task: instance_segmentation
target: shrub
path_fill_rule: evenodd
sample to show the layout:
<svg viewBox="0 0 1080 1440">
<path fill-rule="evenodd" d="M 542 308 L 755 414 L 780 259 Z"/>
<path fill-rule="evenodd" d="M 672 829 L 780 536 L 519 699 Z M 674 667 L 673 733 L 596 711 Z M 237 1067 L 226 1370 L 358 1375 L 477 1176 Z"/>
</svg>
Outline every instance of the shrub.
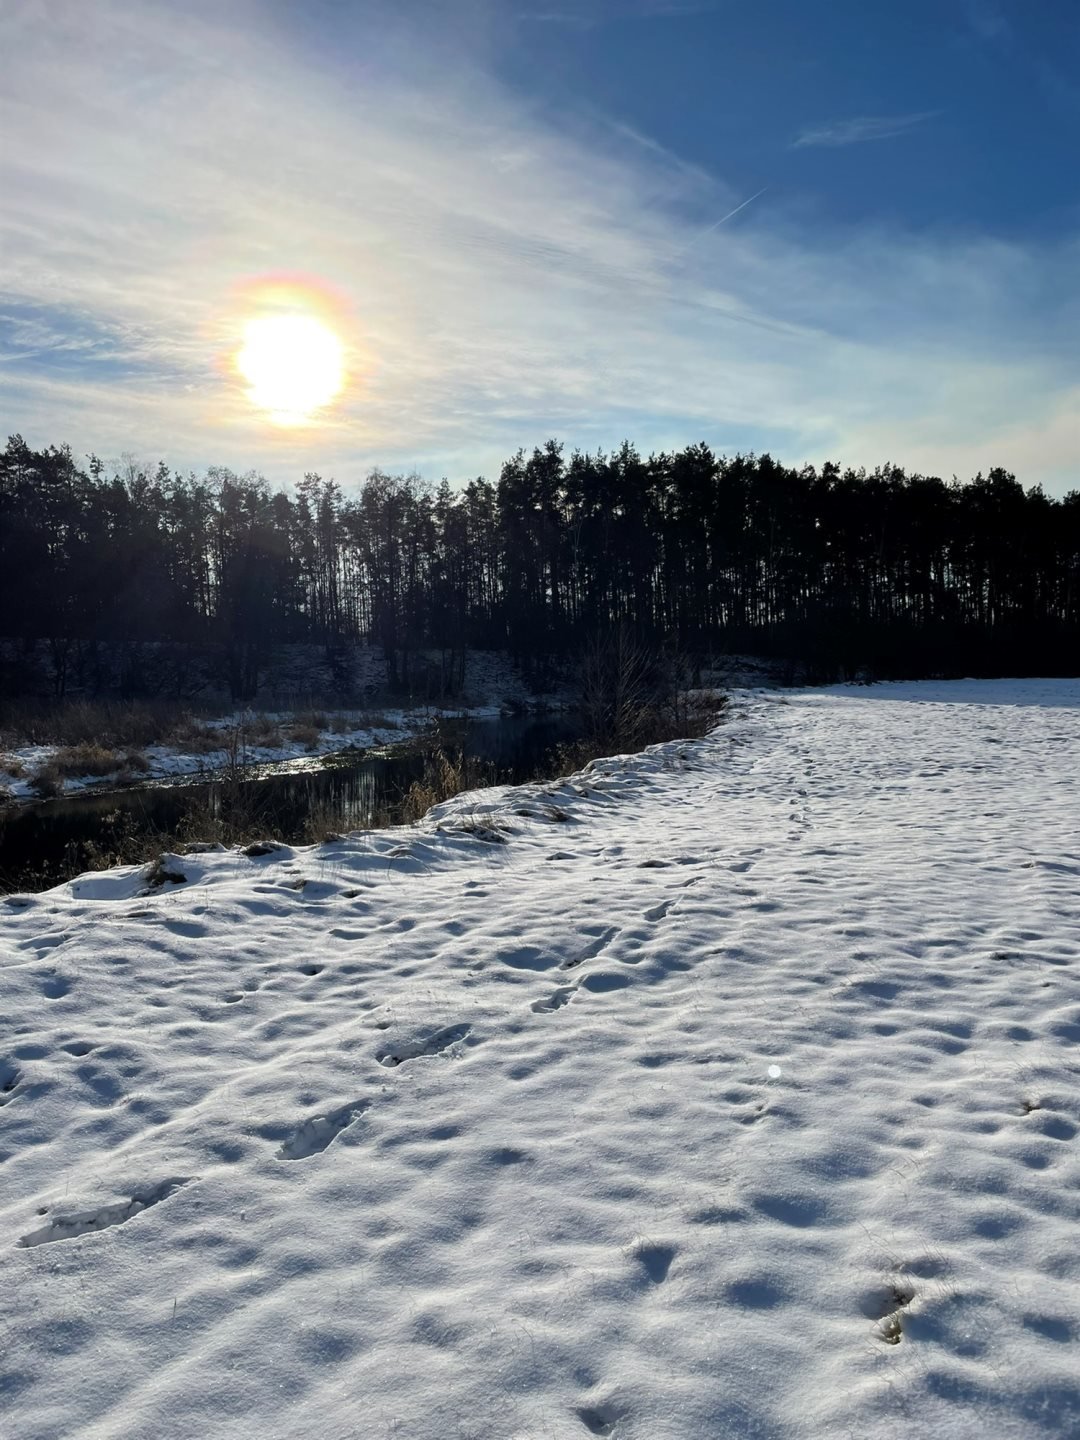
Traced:
<svg viewBox="0 0 1080 1440">
<path fill-rule="evenodd" d="M 310 751 L 317 747 L 321 736 L 321 729 L 313 725 L 305 724 L 294 724 L 289 731 L 289 736 L 293 741 L 302 745 Z"/>
<path fill-rule="evenodd" d="M 160 742 L 176 725 L 177 705 L 166 703 L 76 700 L 52 705 L 40 701 L 25 700 L 9 702 L 0 709 L 0 730 L 10 738 L 9 743 L 28 742 L 41 745 L 72 746 L 95 743 L 110 748 L 139 747 Z"/>
<path fill-rule="evenodd" d="M 60 748 L 54 755 L 51 763 L 61 777 L 101 777 L 112 774 L 121 769 L 126 762 L 123 755 L 97 742 L 90 741 Z"/>
<path fill-rule="evenodd" d="M 494 767 L 471 757 L 466 757 L 460 752 L 452 759 L 440 748 L 426 758 L 423 777 L 412 784 L 404 797 L 402 819 L 408 822 L 414 822 L 422 818 L 431 807 L 465 791 L 495 783 Z"/>
<path fill-rule="evenodd" d="M 249 738 L 254 742 L 265 747 L 278 747 L 281 743 L 281 731 L 276 721 L 266 714 L 262 713 L 253 718 L 246 728 Z"/>
<path fill-rule="evenodd" d="M 29 784 L 32 793 L 39 799 L 45 799 L 54 798 L 63 793 L 63 780 L 56 766 L 52 762 L 48 762 L 39 768 L 31 778 Z"/>
<path fill-rule="evenodd" d="M 222 731 L 192 717 L 188 717 L 168 735 L 165 743 L 174 748 L 191 753 L 204 754 L 223 749 L 225 745 L 225 737 Z"/>
</svg>

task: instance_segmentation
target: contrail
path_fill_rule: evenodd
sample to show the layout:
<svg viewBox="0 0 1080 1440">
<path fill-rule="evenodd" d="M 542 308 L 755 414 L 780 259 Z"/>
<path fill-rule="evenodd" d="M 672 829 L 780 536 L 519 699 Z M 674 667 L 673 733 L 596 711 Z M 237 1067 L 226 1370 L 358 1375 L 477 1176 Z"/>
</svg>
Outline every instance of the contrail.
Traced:
<svg viewBox="0 0 1080 1440">
<path fill-rule="evenodd" d="M 704 238 L 738 214 L 767 191 L 769 187 L 765 186 L 760 190 L 710 225 L 693 236 L 673 257 L 673 261 L 679 261 Z"/>
<path fill-rule="evenodd" d="M 705 235 L 715 230 L 739 213 L 755 200 L 765 193 L 769 187 L 765 186 L 760 190 L 702 231 L 701 236 Z"/>
</svg>

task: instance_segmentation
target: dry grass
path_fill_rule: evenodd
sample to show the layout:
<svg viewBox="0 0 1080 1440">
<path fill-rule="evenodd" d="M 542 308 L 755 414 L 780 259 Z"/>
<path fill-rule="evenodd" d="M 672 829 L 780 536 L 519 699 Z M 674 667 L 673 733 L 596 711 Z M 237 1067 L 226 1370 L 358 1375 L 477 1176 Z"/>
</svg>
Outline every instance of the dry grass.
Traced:
<svg viewBox="0 0 1080 1440">
<path fill-rule="evenodd" d="M 403 801 L 402 819 L 407 822 L 415 822 L 421 819 L 432 807 L 465 791 L 494 784 L 494 767 L 471 757 L 465 757 L 459 752 L 453 759 L 440 748 L 426 759 L 423 776 L 412 784 Z"/>
<path fill-rule="evenodd" d="M 170 857 L 165 853 L 160 853 L 150 866 L 146 875 L 147 885 L 152 888 L 160 888 L 168 884 L 177 885 L 186 883 L 186 876 L 180 871 L 170 868 L 169 863 Z"/>
<path fill-rule="evenodd" d="M 460 812 L 447 824 L 441 824 L 439 828 L 453 833 L 467 835 L 486 844 L 507 844 L 507 838 L 513 831 L 513 827 L 505 817 L 493 814 L 489 811 L 481 811 L 476 808 Z"/>
<path fill-rule="evenodd" d="M 303 723 L 297 723 L 290 727 L 288 733 L 290 740 L 304 746 L 307 750 L 312 751 L 316 749 L 321 737 L 321 729 L 313 724 Z"/>
<path fill-rule="evenodd" d="M 46 762 L 38 767 L 30 780 L 30 790 L 40 799 L 53 798 L 63 793 L 64 780 L 89 777 L 97 779 L 112 778 L 119 784 L 130 784 L 150 767 L 147 757 L 135 750 L 117 751 L 93 742 L 83 742 L 77 745 L 62 747 Z"/>
<path fill-rule="evenodd" d="M 0 759 L 0 773 L 14 779 L 24 778 L 27 772 L 25 764 L 15 755 L 2 755 Z"/>
<path fill-rule="evenodd" d="M 114 774 L 122 770 L 132 771 L 145 770 L 149 764 L 146 757 L 135 751 L 118 751 L 95 742 L 84 742 L 77 745 L 63 747 L 54 753 L 49 764 L 63 778 L 89 777 L 100 778 Z"/>
<path fill-rule="evenodd" d="M 268 748 L 279 748 L 282 743 L 282 734 L 278 723 L 268 715 L 260 713 L 247 722 L 244 727 L 250 740 L 257 745 Z"/>
<path fill-rule="evenodd" d="M 396 730 L 401 728 L 399 721 L 392 719 L 380 712 L 361 712 L 338 713 L 329 718 L 328 722 L 323 728 L 336 735 L 347 734 L 357 730 L 370 729 Z"/>
<path fill-rule="evenodd" d="M 161 703 L 80 700 L 51 705 L 41 702 L 24 700 L 0 706 L 0 742 L 7 746 L 30 744 L 72 747 L 84 744 L 96 744 L 114 750 L 160 743 L 177 724 L 179 710 L 175 704 Z"/>
<path fill-rule="evenodd" d="M 225 745 L 225 737 L 222 730 L 193 717 L 187 717 L 174 728 L 162 742 L 180 751 L 195 754 L 205 754 L 222 750 Z"/>
<path fill-rule="evenodd" d="M 608 731 L 598 730 L 575 741 L 560 745 L 556 752 L 556 773 L 560 777 L 574 773 L 584 768 L 590 761 L 614 755 L 637 752 L 651 745 L 676 740 L 687 740 L 703 736 L 714 726 L 727 701 L 725 696 L 694 696 L 677 696 L 671 703 L 641 705 L 626 711 L 618 728 Z M 536 778 L 549 779 L 551 769 L 545 766 L 545 772 Z"/>
<path fill-rule="evenodd" d="M 224 748 L 226 726 L 209 724 L 214 712 L 195 713 L 188 707 L 172 702 L 135 702 L 78 700 L 55 704 L 32 700 L 0 702 L 0 752 L 27 744 L 69 748 L 92 744 L 111 751 L 138 749 L 157 744 L 188 753 L 205 754 Z M 241 726 L 249 743 L 270 749 L 282 746 L 286 734 L 310 746 L 310 736 L 330 732 L 341 736 L 361 727 L 399 728 L 397 722 L 377 712 L 333 712 L 312 708 L 295 712 L 285 720 L 261 712 L 247 718 Z M 19 778 L 18 772 L 8 769 L 6 756 L 0 760 L 0 772 Z"/>
<path fill-rule="evenodd" d="M 336 802 L 321 800 L 312 805 L 305 819 L 304 826 L 304 839 L 307 844 L 320 844 L 342 839 L 348 828 L 344 816 L 342 806 Z"/>
</svg>

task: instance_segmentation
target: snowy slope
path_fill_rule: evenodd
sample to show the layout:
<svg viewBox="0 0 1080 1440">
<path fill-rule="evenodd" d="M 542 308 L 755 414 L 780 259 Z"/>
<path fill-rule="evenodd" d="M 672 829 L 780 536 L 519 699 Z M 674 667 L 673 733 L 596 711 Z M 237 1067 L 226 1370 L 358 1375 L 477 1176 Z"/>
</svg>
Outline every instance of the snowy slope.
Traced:
<svg viewBox="0 0 1080 1440">
<path fill-rule="evenodd" d="M 597 764 L 573 783 L 458 797 L 418 828 L 256 856 L 219 852 L 169 859 L 163 868 L 186 879 L 145 893 L 145 875 L 122 869 L 0 905 L 0 1434 L 19 1440 L 301 1436 L 500 1440 L 661 1440 L 1080 1436 L 1080 681 L 934 684 L 743 696 L 709 739 Z"/>
</svg>

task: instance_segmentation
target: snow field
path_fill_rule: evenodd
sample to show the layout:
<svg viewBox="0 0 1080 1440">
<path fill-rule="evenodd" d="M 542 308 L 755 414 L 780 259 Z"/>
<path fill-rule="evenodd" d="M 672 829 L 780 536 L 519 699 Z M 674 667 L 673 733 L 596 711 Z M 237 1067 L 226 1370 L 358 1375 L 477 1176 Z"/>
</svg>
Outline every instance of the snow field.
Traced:
<svg viewBox="0 0 1080 1440">
<path fill-rule="evenodd" d="M 169 856 L 164 869 L 186 880 L 147 891 L 145 871 L 119 870 L 0 905 L 0 1294 L 0 1434 L 44 1437 L 482 1437 L 486 1440 L 708 1440 L 1080 1436 L 1080 1141 L 1080 681 L 954 683 L 743 695 L 710 738 L 596 764 L 568 783 L 458 796 L 421 825 L 307 849 Z"/>
</svg>

